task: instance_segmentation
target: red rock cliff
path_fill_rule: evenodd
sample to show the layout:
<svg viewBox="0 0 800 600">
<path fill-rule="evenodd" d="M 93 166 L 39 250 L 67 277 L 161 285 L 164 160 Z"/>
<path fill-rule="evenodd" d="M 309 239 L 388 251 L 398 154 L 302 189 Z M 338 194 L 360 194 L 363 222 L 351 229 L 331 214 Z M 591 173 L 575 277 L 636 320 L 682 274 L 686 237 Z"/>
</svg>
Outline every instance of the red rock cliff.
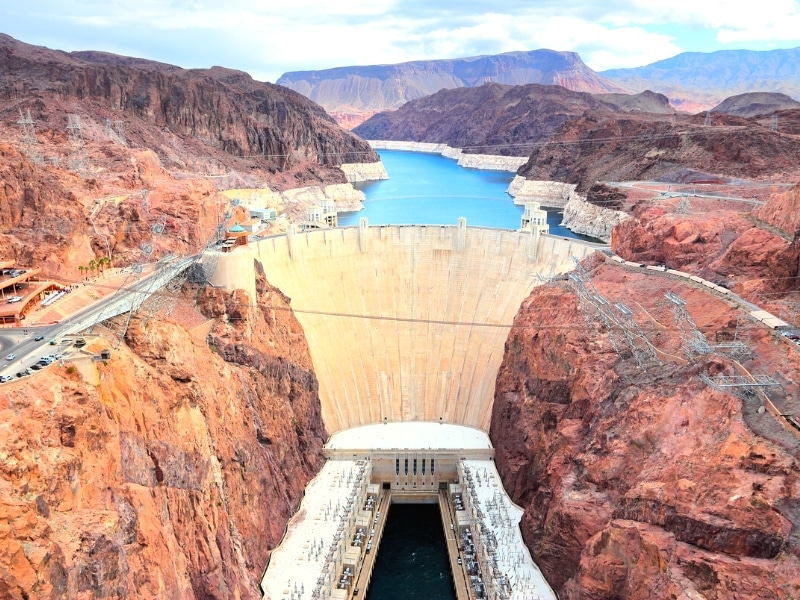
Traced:
<svg viewBox="0 0 800 600">
<path fill-rule="evenodd" d="M 498 467 L 510 496 L 526 510 L 521 525 L 526 543 L 550 583 L 564 599 L 590 599 L 745 598 L 780 599 L 800 596 L 800 516 L 797 439 L 779 426 L 770 413 L 758 414 L 757 402 L 712 390 L 697 378 L 702 369 L 731 371 L 732 363 L 717 355 L 689 363 L 682 357 L 674 326 L 659 300 L 668 289 L 682 295 L 700 327 L 724 335 L 736 321 L 734 313 L 722 302 L 673 280 L 601 265 L 592 275 L 596 286 L 608 299 L 627 302 L 660 351 L 662 363 L 642 373 L 628 353 L 619 360 L 603 333 L 588 329 L 573 292 L 561 286 L 539 286 L 523 304 L 508 342 L 498 378 L 491 428 Z M 785 342 L 776 345 L 766 332 L 752 331 L 753 359 L 745 365 L 758 373 L 768 369 L 784 381 L 786 396 L 797 397 L 798 354 Z"/>
<path fill-rule="evenodd" d="M 259 155 L 264 157 L 258 167 L 282 171 L 311 162 L 324 166 L 335 166 L 345 162 L 374 162 L 379 158 L 364 141 L 337 126 L 321 107 L 299 94 L 281 86 L 255 81 L 245 73 L 219 67 L 189 70 L 156 62 L 96 52 L 67 53 L 29 45 L 0 34 L 0 113 L 16 122 L 19 108 L 30 109 L 34 119 L 63 132 L 67 112 L 123 120 L 127 134 L 137 144 L 159 150 L 159 154 L 178 165 L 188 159 L 177 154 L 171 136 L 190 140 L 196 147 L 196 156 L 209 155 L 220 158 Z"/>
<path fill-rule="evenodd" d="M 302 330 L 281 293 L 268 285 L 261 274 L 258 281 L 258 307 L 249 310 L 243 295 L 205 288 L 197 299 L 199 308 L 214 321 L 207 340 L 196 340 L 180 323 L 133 319 L 124 344 L 112 350 L 112 360 L 100 365 L 97 385 L 87 384 L 73 368 L 53 366 L 35 377 L 2 386 L 0 407 L 0 598 L 260 598 L 258 582 L 308 481 L 322 464 L 321 447 L 326 436 L 321 420 L 317 385 Z"/>
</svg>

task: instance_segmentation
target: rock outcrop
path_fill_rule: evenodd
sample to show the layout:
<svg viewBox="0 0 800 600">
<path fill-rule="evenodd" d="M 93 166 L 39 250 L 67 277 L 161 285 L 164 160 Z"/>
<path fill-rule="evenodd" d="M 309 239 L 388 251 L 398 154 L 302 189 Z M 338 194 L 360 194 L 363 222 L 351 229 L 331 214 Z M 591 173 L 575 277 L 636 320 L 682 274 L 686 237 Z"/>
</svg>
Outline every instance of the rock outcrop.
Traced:
<svg viewBox="0 0 800 600">
<path fill-rule="evenodd" d="M 663 205 L 644 205 L 633 210 L 632 218 L 625 221 L 614 230 L 612 238 L 612 249 L 625 259 L 652 264 L 665 264 L 669 267 L 695 274 L 728 288 L 778 314 L 785 295 L 800 288 L 797 277 L 800 272 L 800 247 L 754 221 L 745 214 L 724 210 L 697 213 L 689 215 L 673 212 Z M 785 196 L 792 199 L 795 193 L 791 192 Z"/>
<path fill-rule="evenodd" d="M 381 161 L 370 163 L 346 163 L 341 165 L 342 172 L 344 172 L 348 182 L 351 183 L 388 179 L 388 175 L 382 163 Z"/>
<path fill-rule="evenodd" d="M 785 192 L 773 193 L 764 206 L 753 211 L 753 215 L 786 233 L 791 238 L 796 238 L 800 229 L 800 185 L 796 185 Z"/>
<path fill-rule="evenodd" d="M 800 108 L 800 103 L 785 94 L 764 92 L 751 92 L 727 98 L 709 111 L 748 118 L 763 115 L 770 115 L 778 111 Z"/>
<path fill-rule="evenodd" d="M 614 228 L 622 222 L 629 218 L 625 212 L 589 203 L 586 199 L 577 194 L 573 194 L 565 206 L 561 225 L 576 233 L 596 238 L 606 242 L 610 242 Z"/>
<path fill-rule="evenodd" d="M 231 294 L 206 287 L 197 298 L 197 305 L 211 322 L 207 339 L 195 337 L 179 322 L 133 320 L 124 345 L 112 350 L 112 359 L 97 366 L 97 384 L 84 381 L 69 361 L 31 378 L 2 386 L 0 405 L 4 432 L 0 444 L 0 596 L 7 598 L 260 598 L 258 582 L 307 483 L 322 464 L 321 447 L 325 439 L 316 382 L 303 333 L 281 293 L 267 284 L 262 272 L 257 283 L 257 306 L 252 309 L 238 291 Z M 112 343 L 101 335 L 86 346 L 96 351 Z"/>
<path fill-rule="evenodd" d="M 538 202 L 542 206 L 562 208 L 576 195 L 576 185 L 554 181 L 544 181 L 528 179 L 518 175 L 512 180 L 506 192 L 515 199 L 515 204 L 523 205 L 527 202 Z"/>
<path fill-rule="evenodd" d="M 523 205 L 527 202 L 538 202 L 541 206 L 563 208 L 563 217 L 561 225 L 576 233 L 596 238 L 606 242 L 610 242 L 612 231 L 616 225 L 628 218 L 628 214 L 620 209 L 621 204 L 613 203 L 597 202 L 597 191 L 592 196 L 594 202 L 589 202 L 586 196 L 580 194 L 576 191 L 577 185 L 553 181 L 530 180 L 517 175 L 506 190 L 514 199 L 515 204 Z"/>
<path fill-rule="evenodd" d="M 728 336 L 737 316 L 724 302 L 669 279 L 589 262 L 593 285 L 611 302 L 625 302 L 659 351 L 660 364 L 641 371 L 624 348 L 621 359 L 613 350 L 604 331 L 588 327 L 574 294 L 564 284 L 537 287 L 523 304 L 508 340 L 497 382 L 491 428 L 497 465 L 510 496 L 526 510 L 521 525 L 526 544 L 551 585 L 566 599 L 619 599 L 712 598 L 719 600 L 746 598 L 783 599 L 800 594 L 800 514 L 797 510 L 799 464 L 796 438 L 772 439 L 766 431 L 777 426 L 771 413 L 758 414 L 756 398 L 745 401 L 705 386 L 696 376 L 701 370 L 732 372 L 734 365 L 718 355 L 688 363 L 681 355 L 679 335 L 658 302 L 668 290 L 680 294 L 701 329 Z M 766 331 L 753 332 L 750 339 L 754 354 L 746 368 L 765 369 L 783 380 L 787 397 L 797 394 L 796 370 L 800 360 L 787 344 L 777 346 Z"/>
</svg>

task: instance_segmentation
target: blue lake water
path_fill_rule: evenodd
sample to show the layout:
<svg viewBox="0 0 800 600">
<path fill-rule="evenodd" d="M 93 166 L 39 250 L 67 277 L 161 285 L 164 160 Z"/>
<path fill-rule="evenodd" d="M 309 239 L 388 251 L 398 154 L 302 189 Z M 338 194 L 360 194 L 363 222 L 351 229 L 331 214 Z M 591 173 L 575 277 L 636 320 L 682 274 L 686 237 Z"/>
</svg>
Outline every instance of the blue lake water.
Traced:
<svg viewBox="0 0 800 600">
<path fill-rule="evenodd" d="M 462 168 L 455 161 L 437 154 L 401 151 L 378 151 L 390 179 L 353 185 L 365 193 L 367 198 L 362 211 L 339 214 L 339 226 L 356 226 L 361 217 L 366 217 L 370 225 L 409 224 L 456 225 L 459 217 L 465 217 L 468 226 L 519 229 L 523 207 L 514 205 L 513 200 L 505 191 L 514 177 L 514 173 Z M 560 226 L 562 216 L 560 209 L 548 209 L 548 220 L 551 234 L 586 239 Z"/>
</svg>

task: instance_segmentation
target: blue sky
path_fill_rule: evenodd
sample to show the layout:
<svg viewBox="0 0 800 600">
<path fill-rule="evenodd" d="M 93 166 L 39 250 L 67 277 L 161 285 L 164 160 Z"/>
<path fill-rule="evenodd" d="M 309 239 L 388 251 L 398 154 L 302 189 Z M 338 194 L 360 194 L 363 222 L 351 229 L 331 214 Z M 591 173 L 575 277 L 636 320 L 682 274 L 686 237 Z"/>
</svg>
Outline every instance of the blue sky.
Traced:
<svg viewBox="0 0 800 600">
<path fill-rule="evenodd" d="M 451 58 L 541 48 L 577 51 L 588 65 L 597 70 L 644 65 L 686 51 L 707 51 L 744 48 L 758 50 L 800 47 L 800 7 L 797 0 L 662 0 L 607 0 L 599 3 L 588 0 L 349 0 L 339 2 L 315 0 L 135 0 L 37 0 L 26 2 L 4 0 L 0 31 L 25 42 L 63 50 L 99 50 L 152 59 L 192 69 L 217 65 L 248 71 L 256 80 L 275 81 L 283 72 L 365 64 L 380 64 L 422 59 Z"/>
</svg>

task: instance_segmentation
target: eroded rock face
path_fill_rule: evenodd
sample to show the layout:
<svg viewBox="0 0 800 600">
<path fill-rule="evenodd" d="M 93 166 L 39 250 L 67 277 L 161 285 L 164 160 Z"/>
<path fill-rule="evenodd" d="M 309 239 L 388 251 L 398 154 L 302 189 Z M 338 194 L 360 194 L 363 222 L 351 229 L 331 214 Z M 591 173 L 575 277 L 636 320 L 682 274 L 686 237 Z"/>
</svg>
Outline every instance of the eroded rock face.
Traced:
<svg viewBox="0 0 800 600">
<path fill-rule="evenodd" d="M 3 34 L 0 38 L 0 53 L 4 66 L 0 79 L 4 93 L 0 98 L 13 99 L 14 107 L 0 105 L 0 111 L 16 116 L 20 99 L 24 99 L 40 129 L 44 120 L 54 129 L 64 132 L 65 114 L 56 112 L 56 108 L 66 108 L 66 112 L 91 109 L 115 119 L 125 119 L 127 136 L 145 147 L 158 148 L 161 155 L 177 166 L 191 162 L 191 156 L 181 156 L 161 129 L 166 129 L 168 134 L 192 139 L 209 154 L 218 158 L 260 155 L 264 157 L 258 167 L 282 171 L 314 162 L 325 172 L 325 166 L 336 166 L 344 162 L 373 162 L 379 159 L 364 141 L 337 126 L 319 105 L 284 87 L 256 81 L 244 72 L 218 67 L 207 69 L 186 69 L 157 62 L 99 52 L 66 53 L 25 44 Z M 73 102 L 69 108 L 63 106 L 66 98 Z"/>
<path fill-rule="evenodd" d="M 687 215 L 674 213 L 662 204 L 638 207 L 630 219 L 624 221 L 614 229 L 611 242 L 613 250 L 625 259 L 653 264 L 665 264 L 671 268 L 692 273 L 730 288 L 737 293 L 778 312 L 777 303 L 780 295 L 798 289 L 797 275 L 800 269 L 800 246 L 785 239 L 772 230 L 760 227 L 758 223 L 744 214 L 724 210 Z M 793 196 L 791 191 L 785 195 L 790 204 Z"/>
<path fill-rule="evenodd" d="M 569 599 L 760 598 L 790 598 L 800 593 L 800 515 L 786 507 L 796 504 L 799 469 L 796 445 L 787 447 L 754 434 L 743 418 L 742 399 L 704 386 L 696 375 L 706 368 L 712 373 L 731 368 L 721 356 L 686 363 L 672 324 L 657 303 L 667 289 L 681 294 L 700 326 L 725 330 L 734 318 L 726 304 L 665 278 L 650 277 L 602 265 L 592 275 L 598 290 L 611 301 L 624 301 L 644 321 L 643 309 L 651 316 L 649 337 L 664 355 L 661 365 L 640 371 L 627 351 L 619 359 L 604 334 L 588 328 L 572 291 L 560 286 L 539 287 L 523 304 L 507 344 L 497 383 L 490 435 L 495 446 L 497 464 L 510 495 L 526 510 L 521 526 L 532 555 L 560 597 Z M 775 346 L 767 332 L 753 336 L 754 356 L 750 369 L 764 369 L 767 363 L 791 381 L 786 395 L 796 394 L 797 356 Z"/>
<path fill-rule="evenodd" d="M 545 143 L 533 149 L 527 164 L 520 168 L 518 175 L 537 180 L 548 179 L 577 184 L 578 191 L 585 194 L 596 181 L 678 181 L 684 170 L 713 174 L 715 179 L 736 178 L 769 178 L 792 181 L 796 179 L 799 150 L 790 138 L 776 135 L 763 125 L 756 122 L 726 115 L 713 115 L 714 127 L 704 127 L 702 116 L 674 116 L 647 114 L 613 114 L 596 110 L 587 110 L 583 114 L 566 119 Z"/>
<path fill-rule="evenodd" d="M 800 230 L 800 186 L 797 185 L 785 192 L 773 194 L 767 201 L 765 205 L 752 212 L 755 216 L 782 230 L 790 236 L 797 237 Z"/>
<path fill-rule="evenodd" d="M 133 319 L 125 342 L 99 370 L 99 385 L 89 385 L 70 368 L 53 367 L 35 377 L 3 386 L 0 404 L 4 432 L 0 446 L 0 596 L 12 598 L 260 598 L 258 582 L 307 483 L 322 464 L 321 449 L 326 435 L 320 416 L 316 381 L 301 328 L 290 312 L 286 298 L 267 284 L 261 273 L 257 306 L 253 309 L 239 291 L 231 294 L 211 289 L 201 292 L 197 305 L 214 320 L 207 340 L 193 338 L 180 324 Z"/>
</svg>

